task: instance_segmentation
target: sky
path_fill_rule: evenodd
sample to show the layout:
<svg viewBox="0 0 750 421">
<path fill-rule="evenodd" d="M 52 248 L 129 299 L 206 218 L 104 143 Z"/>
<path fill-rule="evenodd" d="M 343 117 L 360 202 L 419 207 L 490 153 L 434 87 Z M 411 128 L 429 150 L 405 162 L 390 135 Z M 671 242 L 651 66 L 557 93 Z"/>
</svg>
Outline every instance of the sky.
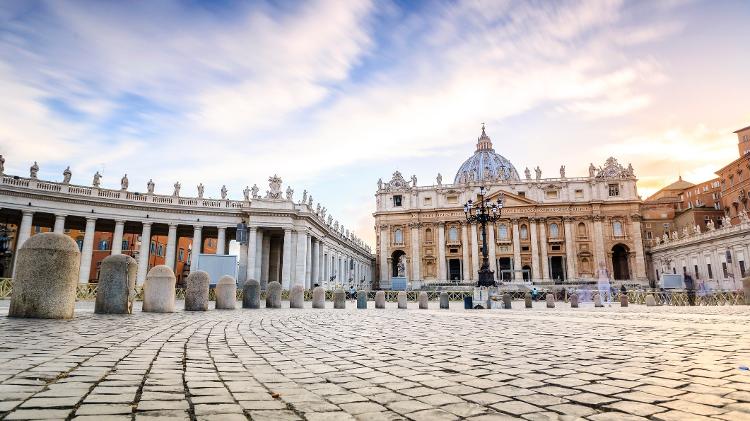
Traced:
<svg viewBox="0 0 750 421">
<path fill-rule="evenodd" d="M 541 167 L 544 175 L 555 176 L 563 163 L 569 176 L 586 176 L 590 161 L 599 166 L 610 156 L 634 166 L 643 198 L 680 177 L 696 183 L 710 179 L 719 168 L 738 157 L 736 130 L 750 125 L 750 53 L 750 1 L 592 1 L 588 2 L 514 1 L 314 1 L 298 2 L 168 1 L 57 1 L 7 0 L 0 3 L 0 153 L 6 158 L 5 173 L 27 175 L 33 161 L 38 161 L 40 179 L 62 180 L 62 171 L 70 165 L 74 184 L 90 185 L 94 171 L 103 174 L 102 186 L 119 188 L 119 179 L 127 172 L 131 190 L 145 191 L 147 180 L 154 179 L 157 193 L 171 194 L 174 181 L 181 181 L 183 194 L 194 194 L 197 183 L 206 185 L 206 196 L 218 197 L 222 184 L 227 186 L 230 198 L 240 199 L 245 185 L 267 189 L 269 176 L 277 173 L 299 198 L 306 188 L 334 217 L 374 247 L 373 216 L 377 179 L 389 180 L 394 170 L 417 176 L 419 185 L 432 185 L 438 172 L 449 183 L 464 160 L 472 154 L 483 122 L 496 150 L 519 169 Z"/>
</svg>

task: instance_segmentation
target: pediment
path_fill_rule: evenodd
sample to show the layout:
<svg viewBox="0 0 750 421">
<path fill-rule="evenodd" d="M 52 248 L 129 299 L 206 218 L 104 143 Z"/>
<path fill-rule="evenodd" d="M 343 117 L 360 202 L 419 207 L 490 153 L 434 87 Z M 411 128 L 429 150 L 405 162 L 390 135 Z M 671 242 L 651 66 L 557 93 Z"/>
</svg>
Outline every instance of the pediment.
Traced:
<svg viewBox="0 0 750 421">
<path fill-rule="evenodd" d="M 499 190 L 491 193 L 487 196 L 487 200 L 492 201 L 496 201 L 501 191 L 504 195 L 504 207 L 522 206 L 531 205 L 536 205 L 540 203 L 522 196 L 503 190 Z"/>
</svg>

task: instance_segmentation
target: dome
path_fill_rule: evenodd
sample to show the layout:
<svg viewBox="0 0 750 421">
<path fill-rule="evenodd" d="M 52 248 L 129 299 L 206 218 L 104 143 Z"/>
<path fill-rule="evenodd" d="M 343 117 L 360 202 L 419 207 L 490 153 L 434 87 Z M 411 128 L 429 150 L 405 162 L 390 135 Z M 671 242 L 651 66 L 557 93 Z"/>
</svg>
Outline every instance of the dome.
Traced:
<svg viewBox="0 0 750 421">
<path fill-rule="evenodd" d="M 463 163 L 456 174 L 454 184 L 476 181 L 487 180 L 506 181 L 510 180 L 515 181 L 520 180 L 518 172 L 510 161 L 494 151 L 491 140 L 486 134 L 484 124 L 481 135 L 478 139 L 477 148 L 474 154 Z"/>
</svg>

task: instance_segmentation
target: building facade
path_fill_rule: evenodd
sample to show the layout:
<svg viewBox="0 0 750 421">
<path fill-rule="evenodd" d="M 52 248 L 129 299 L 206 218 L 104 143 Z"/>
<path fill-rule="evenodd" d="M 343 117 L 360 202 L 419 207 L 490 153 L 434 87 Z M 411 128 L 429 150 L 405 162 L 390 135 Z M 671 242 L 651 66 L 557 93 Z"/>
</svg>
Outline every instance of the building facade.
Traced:
<svg viewBox="0 0 750 421">
<path fill-rule="evenodd" d="M 485 198 L 494 202 L 501 194 L 505 197 L 501 220 L 487 227 L 490 268 L 498 281 L 518 281 L 522 280 L 572 282 L 593 277 L 599 263 L 607 266 L 615 279 L 646 283 L 646 270 L 641 229 L 640 199 L 637 194 L 636 179 L 632 166 L 624 167 L 611 157 L 599 168 L 591 164 L 585 177 L 568 177 L 564 165 L 560 169 L 560 177 L 542 178 L 542 169 L 525 169 L 523 179 L 511 162 L 494 151 L 492 143 L 483 126 L 474 154 L 462 164 L 451 183 L 443 184 L 440 173 L 434 185 L 418 186 L 415 175 L 408 182 L 397 170 L 388 182 L 378 181 L 375 216 L 377 273 L 381 286 L 389 286 L 391 278 L 402 273 L 408 280 L 424 282 L 476 281 L 481 263 L 481 227 L 475 224 L 467 224 L 463 206 L 469 200 L 477 200 L 483 186 L 486 190 Z"/>
<path fill-rule="evenodd" d="M 183 278 L 196 267 L 198 253 L 227 254 L 230 240 L 238 237 L 242 239 L 239 256 L 238 282 L 242 283 L 247 279 L 258 279 L 263 287 L 270 281 L 279 281 L 285 289 L 298 282 L 309 288 L 315 286 L 352 285 L 367 288 L 372 278 L 373 257 L 367 245 L 332 218 L 319 203 L 315 206 L 305 190 L 302 200 L 294 201 L 294 191 L 289 187 L 282 193 L 282 180 L 277 176 L 269 177 L 269 189 L 262 197 L 257 186 L 243 190 L 244 200 L 228 199 L 226 188 L 222 189 L 222 199 L 203 198 L 203 186 L 198 186 L 198 197 L 186 197 L 180 194 L 180 185 L 176 182 L 173 196 L 154 194 L 154 183 L 150 181 L 145 192 L 129 191 L 127 177 L 122 177 L 120 190 L 100 188 L 100 174 L 95 175 L 92 186 L 71 185 L 69 169 L 62 182 L 44 181 L 37 178 L 38 166 L 35 162 L 28 177 L 0 174 L 0 218 L 6 225 L 18 227 L 11 249 L 14 253 L 34 231 L 50 230 L 60 233 L 67 232 L 78 241 L 81 252 L 80 282 L 87 282 L 96 278 L 96 262 L 111 254 L 129 253 L 136 255 L 139 264 L 137 281 L 142 284 L 149 268 L 157 264 L 164 264 L 175 270 L 178 277 Z"/>
</svg>

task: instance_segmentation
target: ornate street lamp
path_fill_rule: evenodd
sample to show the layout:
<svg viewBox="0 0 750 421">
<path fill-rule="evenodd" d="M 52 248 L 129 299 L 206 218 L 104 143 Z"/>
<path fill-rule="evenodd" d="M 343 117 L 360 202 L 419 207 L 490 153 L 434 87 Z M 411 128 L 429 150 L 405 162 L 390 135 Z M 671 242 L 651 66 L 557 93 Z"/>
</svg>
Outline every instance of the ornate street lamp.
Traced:
<svg viewBox="0 0 750 421">
<path fill-rule="evenodd" d="M 504 194 L 501 192 L 496 202 L 489 202 L 485 200 L 485 187 L 481 185 L 479 199 L 476 203 L 470 200 L 464 205 L 464 210 L 467 222 L 481 224 L 482 248 L 483 261 L 479 271 L 478 286 L 495 286 L 494 272 L 490 270 L 488 258 L 488 250 L 487 243 L 486 226 L 488 222 L 495 222 L 500 218 L 504 200 Z"/>
</svg>

